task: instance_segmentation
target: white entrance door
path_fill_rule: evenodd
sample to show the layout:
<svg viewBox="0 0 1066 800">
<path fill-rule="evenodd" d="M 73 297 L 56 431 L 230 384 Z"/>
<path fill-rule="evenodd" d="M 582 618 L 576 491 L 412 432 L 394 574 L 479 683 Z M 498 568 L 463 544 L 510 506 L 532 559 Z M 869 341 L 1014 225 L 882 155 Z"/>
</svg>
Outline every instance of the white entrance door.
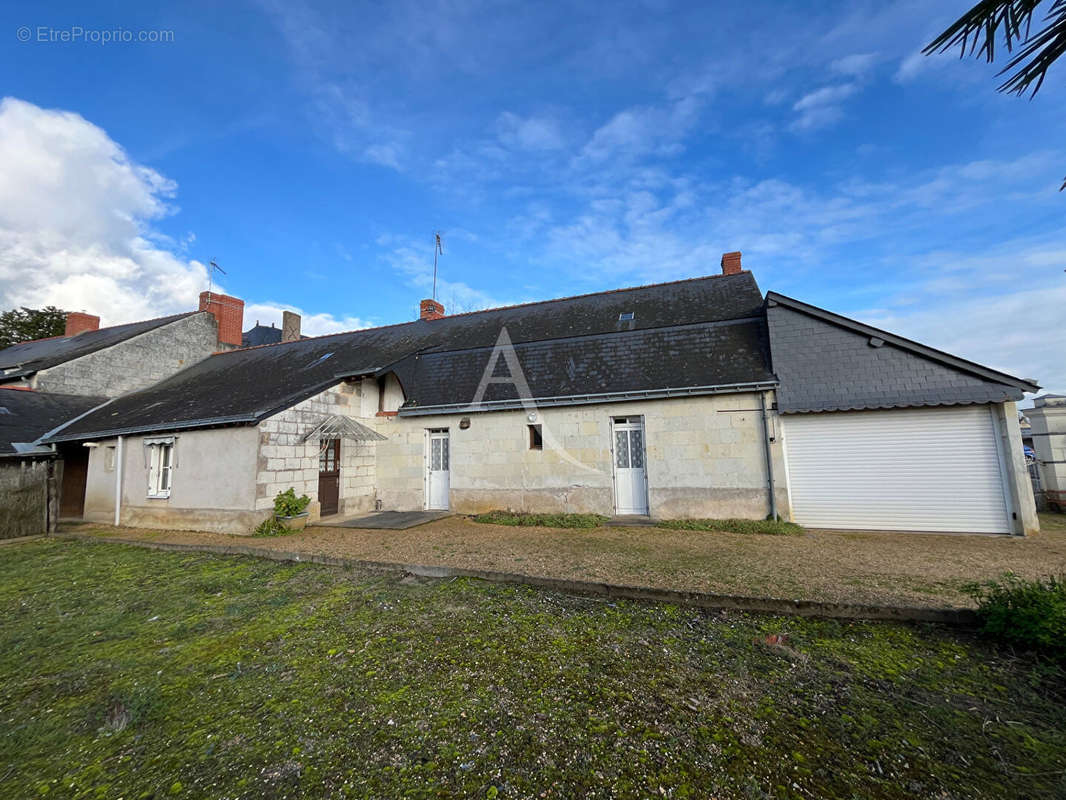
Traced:
<svg viewBox="0 0 1066 800">
<path fill-rule="evenodd" d="M 426 508 L 432 510 L 449 510 L 449 501 L 450 476 L 449 469 L 449 435 L 447 429 L 430 429 L 428 433 Z"/>
<path fill-rule="evenodd" d="M 994 420 L 989 406 L 960 407 L 839 412 L 787 415 L 783 425 L 792 510 L 796 521 L 807 526 L 827 528 L 1008 533 L 1012 529 Z"/>
<path fill-rule="evenodd" d="M 644 515 L 648 513 L 648 502 L 645 469 L 644 433 L 642 417 L 614 417 L 614 451 L 616 502 L 616 509 L 618 514 Z"/>
</svg>

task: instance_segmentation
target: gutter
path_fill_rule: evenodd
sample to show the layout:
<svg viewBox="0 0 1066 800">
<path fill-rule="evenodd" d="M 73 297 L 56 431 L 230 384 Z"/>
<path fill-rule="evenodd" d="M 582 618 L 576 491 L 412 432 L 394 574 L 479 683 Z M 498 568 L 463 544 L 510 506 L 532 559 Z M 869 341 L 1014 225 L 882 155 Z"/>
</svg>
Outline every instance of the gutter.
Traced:
<svg viewBox="0 0 1066 800">
<path fill-rule="evenodd" d="M 769 381 L 635 391 L 592 394 L 553 396 L 548 397 L 486 401 L 476 404 L 465 403 L 407 407 L 399 409 L 399 416 L 404 417 L 435 415 L 450 413 L 472 413 L 489 411 L 526 409 L 531 406 L 544 407 L 578 405 L 710 395 L 717 394 L 753 392 L 776 388 L 779 381 Z"/>
<path fill-rule="evenodd" d="M 112 429 L 93 431 L 77 434 L 51 436 L 43 443 L 54 443 L 108 438 L 135 434 L 177 430 L 220 425 L 235 424 L 255 422 L 258 418 L 254 415 L 239 415 L 235 416 L 201 419 L 171 423 L 156 423 Z"/>
<path fill-rule="evenodd" d="M 769 433 L 768 415 L 765 392 L 759 392 L 760 402 L 764 449 L 766 462 L 769 498 L 770 514 L 774 522 L 780 518 L 777 507 L 772 452 Z"/>
</svg>

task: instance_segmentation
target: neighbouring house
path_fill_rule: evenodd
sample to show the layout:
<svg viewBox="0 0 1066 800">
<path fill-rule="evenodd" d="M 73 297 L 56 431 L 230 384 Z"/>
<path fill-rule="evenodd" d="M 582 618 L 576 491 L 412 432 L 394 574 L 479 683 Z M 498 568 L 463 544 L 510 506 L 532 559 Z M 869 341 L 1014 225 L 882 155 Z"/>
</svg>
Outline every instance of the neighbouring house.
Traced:
<svg viewBox="0 0 1066 800">
<path fill-rule="evenodd" d="M 101 404 L 105 399 L 101 397 L 41 393 L 24 388 L 0 387 L 0 539 L 39 534 L 54 530 L 57 519 L 64 514 L 80 517 L 82 512 L 79 490 L 84 491 L 87 460 L 74 460 L 68 467 L 73 472 L 81 469 L 80 480 L 77 474 L 66 475 L 56 449 L 35 443 L 42 437 L 59 426 Z M 70 485 L 60 494 L 60 486 L 66 478 Z M 59 497 L 70 507 L 65 508 L 60 505 Z"/>
<path fill-rule="evenodd" d="M 199 311 L 101 328 L 99 317 L 81 312 L 68 313 L 64 335 L 20 343 L 0 351 L 0 389 L 32 390 L 9 403 L 8 421 L 18 423 L 10 441 L 27 445 L 60 424 L 112 398 L 150 386 L 222 350 L 240 347 L 243 316 L 243 301 L 224 295 L 206 292 L 201 295 Z M 14 482 L 23 495 L 47 496 L 47 476 L 54 473 L 62 484 L 61 516 L 82 517 L 90 448 L 75 442 L 47 448 L 24 448 L 9 454 L 4 470 L 7 476 L 0 485 L 0 505 L 22 502 L 12 498 Z M 18 523 L 13 515 L 0 515 L 0 535 L 22 535 L 36 523 Z M 23 514 L 19 519 L 36 520 L 36 511 Z M 16 478 L 11 465 L 17 462 L 22 470 Z M 44 530 L 55 521 L 53 514 Z M 63 408 L 71 411 L 62 419 Z"/>
<path fill-rule="evenodd" d="M 312 497 L 312 517 L 386 509 L 571 511 L 674 517 L 786 517 L 810 526 L 1025 534 L 1038 526 L 1022 450 L 1015 403 L 1038 386 L 774 293 L 764 296 L 736 253 L 723 255 L 721 275 L 448 316 L 436 300 L 423 300 L 418 321 L 220 353 L 74 421 L 44 441 L 91 444 L 84 516 L 128 525 L 247 532 L 269 515 L 275 493 L 291 487 Z"/>
<path fill-rule="evenodd" d="M 1034 398 L 1034 407 L 1025 411 L 1029 421 L 1032 446 L 1035 452 L 1035 465 L 1043 504 L 1056 511 L 1066 512 L 1066 396 L 1047 394 Z"/>
<path fill-rule="evenodd" d="M 242 334 L 242 346 L 246 348 L 279 343 L 283 341 L 294 341 L 301 338 L 306 338 L 301 335 L 301 319 L 300 315 L 287 311 L 283 311 L 282 329 L 276 328 L 272 322 L 269 326 L 260 324 L 258 320 L 254 326 Z"/>
</svg>

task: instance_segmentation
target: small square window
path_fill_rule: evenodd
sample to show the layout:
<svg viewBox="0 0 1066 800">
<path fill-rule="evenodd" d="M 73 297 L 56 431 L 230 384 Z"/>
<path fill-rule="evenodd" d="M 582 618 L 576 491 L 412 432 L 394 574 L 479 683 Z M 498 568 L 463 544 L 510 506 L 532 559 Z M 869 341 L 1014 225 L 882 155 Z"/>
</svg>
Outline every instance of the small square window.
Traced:
<svg viewBox="0 0 1066 800">
<path fill-rule="evenodd" d="M 528 425 L 529 433 L 529 450 L 543 450 L 543 445 L 542 428 L 540 424 L 534 425 Z"/>
</svg>

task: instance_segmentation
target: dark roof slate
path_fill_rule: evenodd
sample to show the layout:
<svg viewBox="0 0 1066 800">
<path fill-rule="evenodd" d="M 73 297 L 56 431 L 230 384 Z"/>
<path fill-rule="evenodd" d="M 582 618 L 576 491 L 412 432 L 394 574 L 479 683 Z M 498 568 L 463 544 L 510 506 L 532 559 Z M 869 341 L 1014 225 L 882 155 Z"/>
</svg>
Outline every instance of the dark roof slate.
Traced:
<svg viewBox="0 0 1066 800">
<path fill-rule="evenodd" d="M 767 321 L 774 371 L 781 383 L 776 392 L 779 411 L 789 413 L 991 403 L 1021 400 L 1025 391 L 1037 391 L 1034 383 L 996 371 L 813 306 L 772 292 L 767 294 Z"/>
<path fill-rule="evenodd" d="M 524 343 L 515 345 L 515 353 L 533 399 L 648 392 L 659 390 L 777 382 L 767 365 L 765 331 L 761 317 Z M 470 404 L 491 360 L 493 347 L 468 350 L 424 353 L 407 358 L 394 367 L 402 385 L 417 387 L 409 396 L 413 407 Z M 516 382 L 489 383 L 481 400 L 488 403 L 520 399 Z M 497 355 L 492 374 L 497 377 L 511 377 L 505 357 Z"/>
<path fill-rule="evenodd" d="M 282 330 L 273 326 L 268 326 L 257 324 L 250 329 L 242 333 L 242 347 L 254 347 L 269 344 L 280 343 L 282 339 Z"/>
<path fill-rule="evenodd" d="M 106 398 L 75 395 L 51 394 L 32 391 L 0 388 L 0 457 L 15 455 L 14 442 L 30 443 L 67 421 L 104 402 Z"/>
<path fill-rule="evenodd" d="M 671 386 L 692 386 L 772 379 L 758 322 L 717 326 L 712 323 L 761 318 L 763 298 L 750 272 L 710 277 L 533 303 L 363 330 L 217 354 L 145 390 L 122 397 L 64 430 L 55 440 L 105 437 L 120 432 L 137 432 L 258 421 L 319 392 L 347 376 L 373 374 L 394 368 L 404 386 L 409 405 L 468 403 L 503 327 L 521 354 L 522 367 L 534 391 L 592 393 L 627 390 L 664 382 Z M 716 349 L 710 353 L 690 352 L 690 346 Z M 632 321 L 618 318 L 632 312 Z M 423 366 L 435 362 L 439 371 Z"/>
<path fill-rule="evenodd" d="M 0 351 L 0 382 L 21 378 L 34 373 L 115 345 L 134 337 L 199 312 L 186 313 L 87 331 L 74 336 L 63 336 L 20 343 Z"/>
</svg>

